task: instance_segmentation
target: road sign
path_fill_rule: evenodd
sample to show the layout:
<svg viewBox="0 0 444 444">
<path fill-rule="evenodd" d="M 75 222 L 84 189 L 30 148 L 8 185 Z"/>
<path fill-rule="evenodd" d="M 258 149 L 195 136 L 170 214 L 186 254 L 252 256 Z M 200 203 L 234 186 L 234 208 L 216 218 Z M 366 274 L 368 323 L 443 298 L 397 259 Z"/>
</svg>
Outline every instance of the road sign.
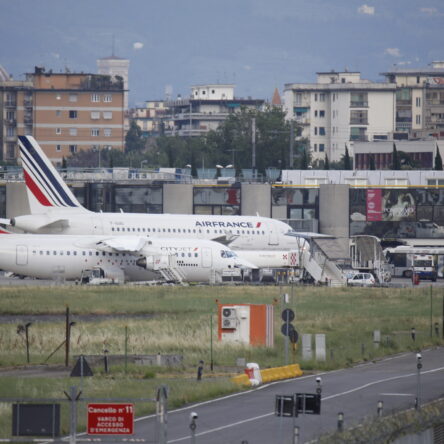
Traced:
<svg viewBox="0 0 444 444">
<path fill-rule="evenodd" d="M 290 341 L 294 344 L 296 344 L 298 341 L 299 336 L 297 331 L 294 329 L 290 331 L 288 336 L 289 336 Z"/>
<path fill-rule="evenodd" d="M 284 323 L 281 328 L 281 333 L 285 336 L 289 336 L 291 332 L 295 330 L 294 326 L 291 324 Z"/>
<path fill-rule="evenodd" d="M 295 409 L 296 404 L 294 395 L 276 395 L 275 406 L 275 416 L 292 417 L 297 417 L 298 415 L 296 408 Z"/>
<path fill-rule="evenodd" d="M 294 310 L 287 308 L 285 309 L 284 309 L 281 315 L 282 320 L 285 322 L 291 322 L 294 320 L 295 316 Z"/>
<path fill-rule="evenodd" d="M 321 394 L 296 393 L 296 398 L 297 412 L 304 414 L 320 414 L 321 406 Z"/>
<path fill-rule="evenodd" d="M 98 404 L 88 404 L 87 415 L 87 433 L 94 435 L 126 435 L 134 433 L 134 405 L 125 403 L 112 404 L 106 403 L 100 403 Z"/>
</svg>

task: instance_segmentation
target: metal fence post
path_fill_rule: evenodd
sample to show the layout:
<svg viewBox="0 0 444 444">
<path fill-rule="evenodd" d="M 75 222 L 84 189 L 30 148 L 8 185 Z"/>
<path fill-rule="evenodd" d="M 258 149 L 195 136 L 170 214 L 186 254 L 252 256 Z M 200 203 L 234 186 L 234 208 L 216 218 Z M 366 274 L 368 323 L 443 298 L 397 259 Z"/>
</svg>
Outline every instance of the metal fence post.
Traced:
<svg viewBox="0 0 444 444">
<path fill-rule="evenodd" d="M 70 389 L 70 444 L 76 444 L 77 419 L 77 387 L 75 386 L 71 386 Z"/>
<path fill-rule="evenodd" d="M 167 444 L 167 387 L 163 385 L 158 389 L 156 400 L 156 410 L 157 420 L 159 433 L 158 440 L 159 444 Z"/>
</svg>

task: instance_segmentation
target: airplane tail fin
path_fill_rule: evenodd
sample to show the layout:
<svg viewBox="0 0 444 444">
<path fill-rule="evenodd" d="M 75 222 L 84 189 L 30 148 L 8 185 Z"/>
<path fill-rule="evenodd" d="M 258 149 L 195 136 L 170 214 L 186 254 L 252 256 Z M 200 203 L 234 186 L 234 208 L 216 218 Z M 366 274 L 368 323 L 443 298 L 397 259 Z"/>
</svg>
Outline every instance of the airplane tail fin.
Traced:
<svg viewBox="0 0 444 444">
<path fill-rule="evenodd" d="M 59 209 L 76 208 L 83 211 L 87 211 L 79 202 L 67 186 L 57 171 L 42 150 L 35 139 L 31 136 L 19 136 L 19 141 L 20 153 L 31 213 L 32 214 L 37 214 L 45 212 L 49 209 Z"/>
</svg>

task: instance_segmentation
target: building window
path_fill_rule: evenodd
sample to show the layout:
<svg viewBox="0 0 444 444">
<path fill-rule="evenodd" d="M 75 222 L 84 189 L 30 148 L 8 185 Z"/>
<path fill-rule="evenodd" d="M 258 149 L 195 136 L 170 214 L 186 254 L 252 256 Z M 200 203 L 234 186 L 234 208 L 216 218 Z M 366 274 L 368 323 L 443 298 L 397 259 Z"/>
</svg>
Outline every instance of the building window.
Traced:
<svg viewBox="0 0 444 444">
<path fill-rule="evenodd" d="M 95 93 L 93 94 L 91 94 L 91 102 L 100 102 L 100 95 Z"/>
<path fill-rule="evenodd" d="M 77 94 L 70 94 L 69 97 L 69 101 L 72 102 L 77 102 L 78 98 Z"/>
<path fill-rule="evenodd" d="M 416 115 L 416 124 L 419 124 L 417 125 L 421 124 L 421 115 Z"/>
<path fill-rule="evenodd" d="M 61 151 L 61 145 L 57 144 L 59 145 L 56 145 L 56 151 L 59 152 Z"/>
<path fill-rule="evenodd" d="M 77 145 L 69 145 L 69 149 L 71 154 L 75 154 L 77 151 Z"/>
<path fill-rule="evenodd" d="M 418 85 L 420 82 L 420 76 L 417 76 L 416 81 Z"/>
<path fill-rule="evenodd" d="M 108 120 L 112 119 L 112 112 L 110 111 L 105 111 L 107 112 L 103 112 L 103 118 Z"/>
<path fill-rule="evenodd" d="M 319 96 L 319 100 L 322 102 L 326 101 L 325 100 L 325 93 L 320 93 Z"/>
<path fill-rule="evenodd" d="M 326 132 L 325 131 L 325 127 L 319 127 L 319 135 L 321 136 L 325 136 Z"/>
<path fill-rule="evenodd" d="M 62 133 L 62 132 L 61 128 L 56 128 L 56 135 L 61 135 Z"/>
<path fill-rule="evenodd" d="M 98 111 L 92 111 L 91 114 L 91 119 L 96 120 L 100 119 L 100 112 Z"/>
<path fill-rule="evenodd" d="M 317 145 L 315 142 L 314 147 L 314 151 L 317 152 Z"/>
<path fill-rule="evenodd" d="M 104 131 L 104 136 L 107 137 L 111 137 L 111 134 L 112 132 L 110 128 L 105 128 Z"/>
<path fill-rule="evenodd" d="M 318 116 L 318 112 L 316 109 L 314 112 L 314 116 L 317 117 Z"/>
<path fill-rule="evenodd" d="M 8 143 L 7 146 L 7 153 L 8 159 L 14 159 L 15 157 L 15 144 Z"/>
<path fill-rule="evenodd" d="M 72 136 L 77 136 L 78 133 L 77 128 L 70 128 L 69 131 L 69 135 Z"/>
<path fill-rule="evenodd" d="M 416 99 L 416 107 L 420 107 L 421 105 L 421 99 L 422 98 L 418 97 Z"/>
<path fill-rule="evenodd" d="M 7 137 L 14 137 L 15 135 L 15 128 L 13 127 L 7 127 Z"/>
<path fill-rule="evenodd" d="M 323 118 L 324 116 L 325 118 L 325 110 L 320 110 L 319 113 L 319 117 Z"/>
<path fill-rule="evenodd" d="M 319 152 L 324 152 L 325 148 L 325 144 L 319 144 Z"/>
<path fill-rule="evenodd" d="M 91 131 L 91 136 L 96 137 L 100 136 L 99 135 L 99 129 L 97 128 L 92 128 Z"/>
<path fill-rule="evenodd" d="M 69 118 L 74 119 L 78 118 L 77 117 L 77 111 L 75 110 L 70 110 L 69 113 Z"/>
<path fill-rule="evenodd" d="M 318 128 L 316 127 L 314 127 L 314 135 L 317 135 L 318 133 Z"/>
<path fill-rule="evenodd" d="M 25 126 L 25 127 L 24 131 L 25 135 L 32 135 L 32 127 L 30 126 Z"/>
<path fill-rule="evenodd" d="M 314 95 L 314 100 L 317 101 L 318 99 L 318 95 L 316 92 Z"/>
<path fill-rule="evenodd" d="M 107 94 L 105 95 L 104 96 L 103 101 L 108 103 L 112 102 L 112 96 L 111 94 Z"/>
</svg>

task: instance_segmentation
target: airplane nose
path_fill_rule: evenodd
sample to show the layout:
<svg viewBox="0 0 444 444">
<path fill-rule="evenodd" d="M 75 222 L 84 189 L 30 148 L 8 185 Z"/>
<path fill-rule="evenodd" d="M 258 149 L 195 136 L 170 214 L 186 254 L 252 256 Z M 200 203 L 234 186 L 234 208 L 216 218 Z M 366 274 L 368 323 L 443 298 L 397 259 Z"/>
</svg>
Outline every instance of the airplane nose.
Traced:
<svg viewBox="0 0 444 444">
<path fill-rule="evenodd" d="M 258 267 L 254 264 L 244 259 L 237 257 L 235 260 L 235 267 L 243 269 L 257 269 Z"/>
</svg>

